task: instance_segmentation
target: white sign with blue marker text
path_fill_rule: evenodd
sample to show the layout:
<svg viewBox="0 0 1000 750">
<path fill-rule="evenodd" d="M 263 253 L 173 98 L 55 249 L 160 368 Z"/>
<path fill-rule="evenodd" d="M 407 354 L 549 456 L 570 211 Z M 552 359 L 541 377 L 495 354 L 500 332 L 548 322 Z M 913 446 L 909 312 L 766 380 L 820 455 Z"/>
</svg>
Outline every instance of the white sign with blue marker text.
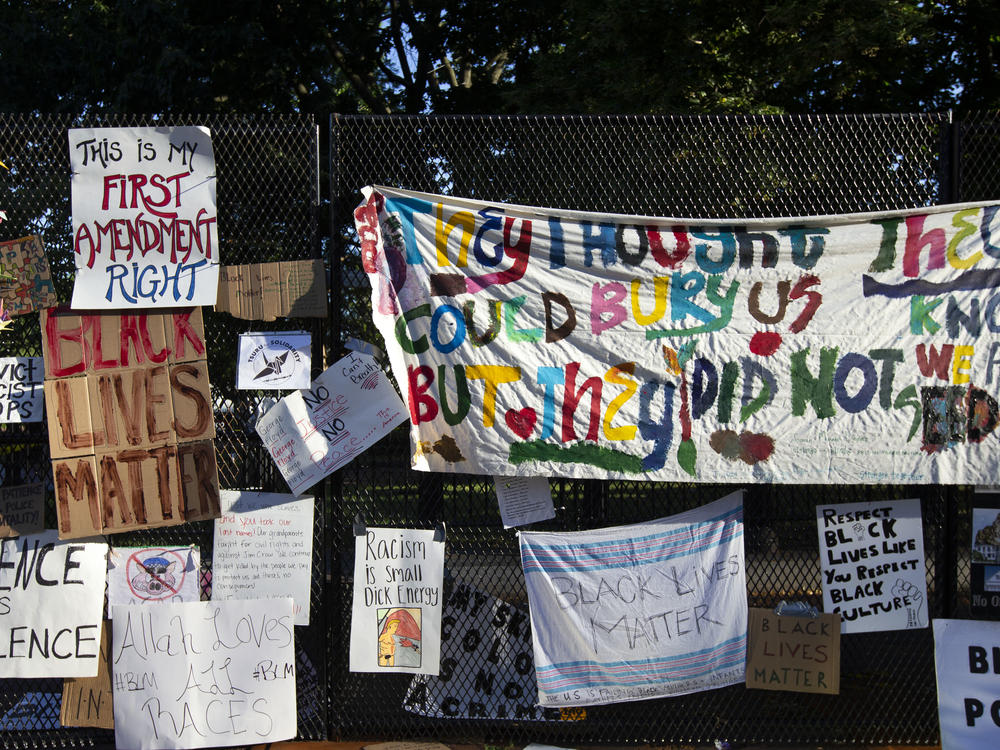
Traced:
<svg viewBox="0 0 1000 750">
<path fill-rule="evenodd" d="M 215 160 L 210 131 L 203 126 L 114 128 L 81 128 L 68 130 L 72 178 L 73 247 L 76 264 L 76 276 L 71 305 L 73 309 L 125 309 L 215 304 L 218 287 L 219 265 Z"/>
</svg>

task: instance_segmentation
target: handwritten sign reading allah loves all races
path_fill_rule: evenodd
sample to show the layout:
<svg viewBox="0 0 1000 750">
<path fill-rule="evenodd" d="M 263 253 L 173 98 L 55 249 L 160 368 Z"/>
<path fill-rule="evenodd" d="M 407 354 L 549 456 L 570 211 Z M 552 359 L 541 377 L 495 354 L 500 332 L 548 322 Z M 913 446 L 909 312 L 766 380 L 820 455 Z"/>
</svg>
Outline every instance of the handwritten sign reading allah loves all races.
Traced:
<svg viewBox="0 0 1000 750">
<path fill-rule="evenodd" d="M 72 210 L 76 277 L 71 306 L 76 309 L 117 309 L 214 304 L 218 288 L 219 263 L 216 206 L 215 158 L 209 129 L 190 126 L 169 128 L 71 128 L 68 133 L 72 173 Z"/>
<path fill-rule="evenodd" d="M 371 281 L 374 320 L 386 340 L 393 371 L 410 409 L 414 468 L 449 472 L 723 482 L 846 483 L 989 483 L 997 476 L 1000 368 L 1000 205 L 970 204 L 887 213 L 758 220 L 696 220 L 586 213 L 481 202 L 372 187 L 355 213 L 364 267 Z"/>
<path fill-rule="evenodd" d="M 63 539 L 128 529 L 172 525 L 219 515 L 219 487 L 214 443 L 215 431 L 205 352 L 204 331 L 200 307 L 157 313 L 118 314 L 108 313 L 75 314 L 65 309 L 44 310 L 41 318 L 46 379 L 45 393 L 59 532 Z"/>
</svg>

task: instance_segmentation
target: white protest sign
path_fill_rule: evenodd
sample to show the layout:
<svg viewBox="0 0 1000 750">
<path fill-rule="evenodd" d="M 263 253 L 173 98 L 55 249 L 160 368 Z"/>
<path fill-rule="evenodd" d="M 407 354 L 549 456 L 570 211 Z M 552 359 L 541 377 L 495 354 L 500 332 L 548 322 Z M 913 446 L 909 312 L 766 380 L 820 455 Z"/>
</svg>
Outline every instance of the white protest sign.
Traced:
<svg viewBox="0 0 1000 750">
<path fill-rule="evenodd" d="M 0 542 L 0 678 L 19 677 L 91 677 L 97 675 L 108 546 L 102 542 L 60 542 L 54 529 Z"/>
<path fill-rule="evenodd" d="M 701 507 L 647 523 L 578 532 L 520 532 L 520 547 L 530 609 L 539 704 L 545 706 L 579 706 L 639 700 L 690 693 L 744 682 L 748 618 L 743 534 L 742 491 Z"/>
<path fill-rule="evenodd" d="M 216 207 L 216 169 L 210 131 L 200 126 L 147 128 L 84 128 L 68 130 L 72 177 L 73 244 L 76 262 L 76 276 L 71 304 L 74 309 L 125 309 L 160 306 L 214 305 L 218 288 L 219 260 Z"/>
<path fill-rule="evenodd" d="M 108 612 L 114 605 L 133 605 L 200 601 L 200 550 L 193 546 L 175 547 L 113 547 L 109 555 L 108 578 Z"/>
<path fill-rule="evenodd" d="M 386 528 L 369 528 L 356 537 L 350 652 L 350 670 L 358 672 L 400 672 L 435 675 L 439 674 L 444 546 L 443 536 L 434 531 Z"/>
<path fill-rule="evenodd" d="M 909 499 L 816 506 L 822 573 L 824 612 L 840 612 L 842 620 L 841 633 L 852 633 L 928 627 L 929 617 L 927 601 L 920 499 Z"/>
<path fill-rule="evenodd" d="M 44 397 L 43 389 L 44 373 L 42 357 L 0 357 L 0 423 L 38 422 L 42 420 Z"/>
<path fill-rule="evenodd" d="M 294 625 L 309 625 L 311 580 L 314 498 L 273 493 L 221 490 L 220 495 L 222 515 L 214 521 L 212 597 L 214 601 L 233 599 L 262 599 L 289 596 L 293 598 Z"/>
<path fill-rule="evenodd" d="M 351 352 L 322 373 L 307 390 L 297 391 L 283 398 L 258 421 L 256 429 L 293 493 L 298 495 L 326 476 L 350 461 L 407 419 L 406 409 L 395 390 L 372 356 L 363 353 Z"/>
<path fill-rule="evenodd" d="M 939 718 L 942 750 L 994 750 L 1000 746 L 1000 622 L 961 620 L 933 619 Z"/>
<path fill-rule="evenodd" d="M 505 528 L 524 525 L 553 518 L 555 514 L 548 478 L 540 477 L 494 476 L 494 482 L 502 521 Z"/>
<path fill-rule="evenodd" d="M 166 748 L 195 748 L 255 744 L 288 739 L 296 735 L 296 692 L 294 634 L 291 598 L 272 600 L 178 603 L 155 607 L 114 606 L 113 611 L 112 665 L 116 748 L 120 750 Z"/>
<path fill-rule="evenodd" d="M 302 331 L 263 333 L 245 333 L 240 335 L 239 355 L 237 373 L 237 389 L 260 389 L 285 390 L 309 388 L 311 381 L 311 334 Z"/>
</svg>

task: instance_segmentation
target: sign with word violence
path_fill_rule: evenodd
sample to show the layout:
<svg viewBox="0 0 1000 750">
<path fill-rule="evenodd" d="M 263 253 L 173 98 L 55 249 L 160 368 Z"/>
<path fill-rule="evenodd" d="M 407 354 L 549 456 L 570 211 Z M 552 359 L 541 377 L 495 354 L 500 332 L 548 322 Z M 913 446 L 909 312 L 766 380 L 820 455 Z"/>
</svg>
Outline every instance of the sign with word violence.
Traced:
<svg viewBox="0 0 1000 750">
<path fill-rule="evenodd" d="M 53 529 L 44 532 L 0 541 L 0 678 L 88 677 L 97 676 L 108 547 L 104 542 L 61 542 Z"/>
<path fill-rule="evenodd" d="M 209 130 L 201 126 L 146 128 L 84 128 L 68 130 L 72 177 L 73 247 L 77 270 L 71 305 L 74 309 L 122 309 L 215 304 L 218 289 L 219 251 L 217 230 L 215 157 Z"/>
<path fill-rule="evenodd" d="M 690 511 L 641 524 L 578 532 L 520 532 L 520 546 L 530 611 L 540 706 L 572 706 L 615 703 L 690 693 L 744 682 L 747 638 L 747 610 L 741 491 L 722 499 Z"/>
<path fill-rule="evenodd" d="M 683 481 L 789 483 L 988 483 L 996 476 L 1000 342 L 994 340 L 1000 328 L 1000 205 L 965 204 L 888 213 L 770 219 L 694 220 L 586 213 L 482 202 L 370 187 L 355 214 L 365 268 L 371 282 L 373 317 L 387 344 L 393 371 L 409 405 L 414 468 L 439 471 Z"/>
<path fill-rule="evenodd" d="M 215 518 L 219 513 L 219 484 L 214 443 L 215 431 L 200 307 L 157 312 L 76 314 L 66 309 L 48 309 L 41 316 L 45 372 L 45 394 L 59 531 L 62 539 Z"/>
</svg>

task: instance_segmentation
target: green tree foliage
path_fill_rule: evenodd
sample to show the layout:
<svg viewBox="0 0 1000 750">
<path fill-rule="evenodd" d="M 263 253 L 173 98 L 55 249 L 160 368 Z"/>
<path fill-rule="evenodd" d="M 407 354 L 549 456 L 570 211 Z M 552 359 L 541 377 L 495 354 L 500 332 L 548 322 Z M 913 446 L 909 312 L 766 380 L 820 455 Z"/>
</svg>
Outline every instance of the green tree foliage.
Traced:
<svg viewBox="0 0 1000 750">
<path fill-rule="evenodd" d="M 83 111 L 95 109 L 138 112 L 257 111 L 459 113 L 664 113 L 917 111 L 1000 107 L 997 58 L 1000 53 L 1000 5 L 990 0 L 759 0 L 534 0 L 528 4 L 489 0 L 105 0 L 10 0 L 0 5 L 0 79 L 4 87 L 0 107 L 5 111 Z"/>
</svg>

